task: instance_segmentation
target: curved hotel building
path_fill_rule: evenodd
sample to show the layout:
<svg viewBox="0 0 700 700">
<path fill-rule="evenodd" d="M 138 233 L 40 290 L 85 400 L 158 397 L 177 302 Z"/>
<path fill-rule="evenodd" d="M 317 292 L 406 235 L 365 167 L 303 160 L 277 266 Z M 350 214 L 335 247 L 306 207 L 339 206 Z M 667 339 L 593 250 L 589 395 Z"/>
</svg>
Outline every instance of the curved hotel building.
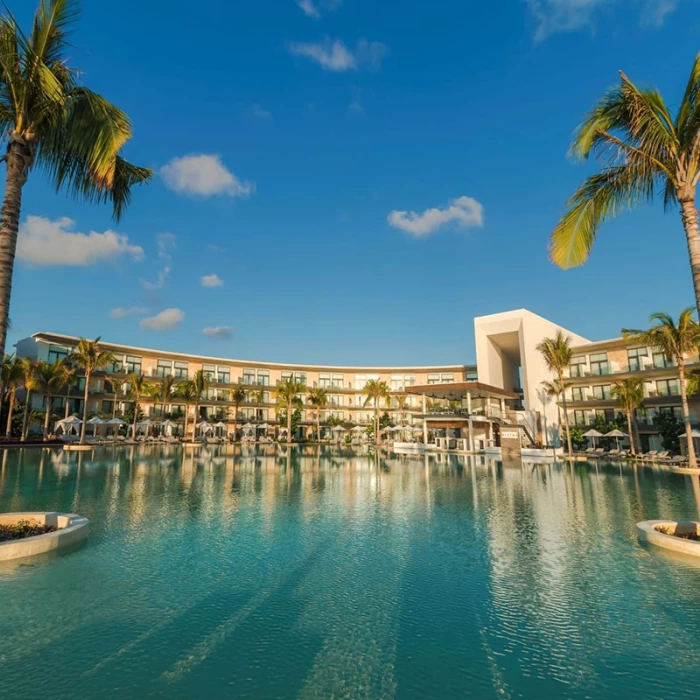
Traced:
<svg viewBox="0 0 700 700">
<path fill-rule="evenodd" d="M 432 366 L 371 367 L 272 363 L 201 356 L 100 341 L 117 361 L 105 371 L 94 374 L 89 388 L 88 414 L 109 417 L 122 414 L 128 402 L 125 376 L 133 372 L 145 374 L 154 384 L 169 376 L 182 381 L 202 369 L 209 377 L 209 387 L 201 402 L 199 420 L 223 421 L 232 433 L 234 424 L 271 424 L 279 422 L 273 389 L 278 382 L 292 378 L 307 387 L 321 387 L 327 390 L 328 406 L 320 412 L 320 423 L 371 424 L 375 409 L 361 392 L 369 379 L 384 380 L 390 389 L 390 401 L 380 403 L 380 413 L 388 412 L 393 424 L 421 428 L 423 442 L 446 439 L 442 446 L 467 450 L 520 446 L 542 442 L 557 443 L 558 405 L 542 391 L 542 382 L 553 379 L 535 346 L 544 338 L 553 336 L 559 329 L 569 337 L 575 354 L 568 375 L 566 395 L 571 426 L 589 427 L 599 414 L 610 422 L 620 410 L 611 394 L 616 380 L 636 375 L 644 379 L 646 398 L 636 417 L 643 448 L 653 450 L 661 444 L 653 418 L 663 412 L 682 415 L 677 369 L 653 348 L 639 347 L 623 338 L 593 342 L 525 309 L 475 318 L 476 363 Z M 54 362 L 72 353 L 80 338 L 49 332 L 39 332 L 16 343 L 17 355 Z M 177 423 L 194 410 L 173 398 L 165 403 L 146 396 L 141 401 L 142 410 L 151 420 L 169 419 Z M 53 412 L 63 416 L 67 397 L 69 413 L 83 413 L 84 377 L 65 394 L 51 398 Z M 314 407 L 303 405 L 299 430 L 310 434 L 317 419 Z M 239 385 L 246 389 L 245 398 L 235 417 L 231 391 Z M 34 393 L 33 407 L 43 411 L 46 398 Z M 690 369 L 700 366 L 697 352 L 687 358 Z M 690 401 L 693 421 L 698 417 L 696 401 Z"/>
</svg>

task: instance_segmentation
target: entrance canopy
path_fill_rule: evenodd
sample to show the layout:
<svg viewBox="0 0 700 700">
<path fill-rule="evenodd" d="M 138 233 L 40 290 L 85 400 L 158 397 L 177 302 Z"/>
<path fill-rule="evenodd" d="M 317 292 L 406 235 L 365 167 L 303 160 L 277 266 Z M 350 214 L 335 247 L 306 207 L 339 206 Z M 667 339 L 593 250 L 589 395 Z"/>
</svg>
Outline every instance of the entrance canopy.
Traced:
<svg viewBox="0 0 700 700">
<path fill-rule="evenodd" d="M 497 399 L 516 400 L 520 398 L 520 394 L 478 382 L 459 382 L 453 383 L 418 385 L 406 387 L 405 392 L 411 394 L 424 395 L 431 398 L 441 399 L 451 401 L 460 401 L 465 399 L 469 396 L 473 399 Z"/>
</svg>

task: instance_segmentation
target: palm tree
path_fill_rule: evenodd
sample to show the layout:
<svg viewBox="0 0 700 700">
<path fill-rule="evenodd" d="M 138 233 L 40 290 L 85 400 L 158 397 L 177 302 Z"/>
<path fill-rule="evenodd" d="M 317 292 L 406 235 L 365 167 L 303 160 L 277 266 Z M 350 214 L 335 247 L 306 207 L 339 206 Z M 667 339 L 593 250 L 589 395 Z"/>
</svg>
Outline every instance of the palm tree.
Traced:
<svg viewBox="0 0 700 700">
<path fill-rule="evenodd" d="M 675 362 L 678 367 L 680 390 L 688 450 L 689 468 L 697 468 L 697 461 L 694 447 L 687 396 L 687 390 L 685 370 L 685 354 L 696 351 L 700 342 L 700 325 L 693 319 L 694 307 L 684 309 L 681 313 L 677 325 L 668 314 L 656 312 L 650 316 L 650 322 L 656 324 L 646 331 L 623 329 L 623 337 L 630 338 L 636 343 L 644 344 L 661 350 L 667 360 Z"/>
<path fill-rule="evenodd" d="M 35 366 L 33 375 L 34 387 L 44 395 L 45 399 L 45 411 L 43 429 L 43 436 L 46 441 L 48 436 L 51 411 L 52 398 L 62 386 L 63 378 L 63 364 L 61 361 L 50 364 L 44 361 L 38 361 Z"/>
<path fill-rule="evenodd" d="M 308 389 L 307 395 L 308 401 L 316 410 L 316 439 L 320 441 L 320 412 L 327 407 L 329 400 L 327 391 L 325 388 L 315 387 Z"/>
<path fill-rule="evenodd" d="M 566 388 L 566 385 L 561 385 L 558 379 L 553 379 L 555 380 L 541 382 L 541 384 L 546 396 L 554 399 L 556 403 L 557 407 L 558 420 L 557 425 L 558 435 L 561 435 L 561 407 L 560 403 L 562 394 Z"/>
<path fill-rule="evenodd" d="M 408 404 L 408 398 L 405 394 L 401 394 L 396 397 L 397 407 L 399 411 L 400 418 L 400 422 L 404 424 L 406 416 L 405 414 Z"/>
<path fill-rule="evenodd" d="M 83 404 L 80 444 L 85 444 L 88 408 L 89 386 L 93 372 L 106 368 L 109 364 L 114 362 L 114 357 L 112 353 L 102 349 L 99 343 L 100 337 L 99 336 L 93 341 L 81 338 L 71 359 L 71 364 L 83 369 L 85 382 Z M 0 227 L 0 234 L 2 230 Z"/>
<path fill-rule="evenodd" d="M 644 380 L 637 378 L 628 378 L 616 382 L 612 389 L 612 395 L 616 398 L 623 409 L 625 410 L 630 438 L 631 453 L 636 455 L 636 432 L 634 429 L 636 423 L 635 416 L 635 411 L 642 403 L 644 399 Z"/>
<path fill-rule="evenodd" d="M 238 413 L 240 405 L 246 400 L 247 393 L 245 389 L 239 386 L 233 389 L 230 393 L 230 399 L 234 405 L 234 441 L 237 435 L 238 419 Z"/>
<path fill-rule="evenodd" d="M 209 374 L 202 370 L 198 370 L 194 375 L 192 382 L 195 393 L 195 397 L 194 401 L 195 405 L 195 411 L 193 433 L 193 438 L 195 437 L 197 424 L 199 420 L 199 408 L 202 395 L 208 390 L 209 384 Z"/>
<path fill-rule="evenodd" d="M 22 427 L 21 442 L 26 441 L 27 433 L 29 422 L 28 423 L 30 408 L 32 391 L 36 388 L 36 375 L 35 377 L 36 364 L 31 358 L 20 358 L 23 375 L 23 381 L 25 392 L 25 403 Z"/>
<path fill-rule="evenodd" d="M 379 443 L 379 403 L 382 398 L 388 403 L 390 401 L 389 388 L 388 384 L 384 381 L 373 379 L 369 379 L 362 391 L 366 398 L 364 404 L 365 408 L 371 402 L 373 402 L 374 410 L 374 438 L 377 444 Z"/>
<path fill-rule="evenodd" d="M 138 420 L 139 403 L 141 398 L 146 395 L 151 391 L 151 387 L 146 377 L 143 373 L 132 373 L 127 377 L 128 389 L 128 396 L 134 403 L 134 411 L 132 425 L 132 439 L 136 439 L 136 427 Z"/>
<path fill-rule="evenodd" d="M 166 404 L 170 402 L 176 390 L 176 381 L 174 377 L 170 375 L 164 376 L 161 382 L 153 387 L 152 395 L 155 401 L 157 401 Z"/>
<path fill-rule="evenodd" d="M 8 398 L 8 413 L 5 437 L 8 441 L 11 437 L 11 431 L 13 412 L 16 396 L 17 389 L 22 385 L 24 373 L 23 372 L 23 363 L 17 358 L 5 355 L 2 365 L 2 382 L 3 390 Z"/>
<path fill-rule="evenodd" d="M 298 395 L 304 392 L 305 385 L 290 379 L 285 379 L 277 384 L 275 388 L 275 397 L 279 405 L 286 409 L 287 429 L 287 439 L 290 444 L 292 441 L 292 418 L 293 410 L 303 405 L 301 400 Z"/>
<path fill-rule="evenodd" d="M 556 374 L 560 387 L 562 387 L 561 396 L 565 427 L 566 431 L 568 453 L 571 458 L 573 453 L 567 407 L 564 377 L 564 370 L 570 366 L 572 355 L 569 336 L 564 336 L 561 330 L 558 330 L 554 338 L 545 338 L 535 347 L 542 355 L 548 369 L 552 372 Z"/>
<path fill-rule="evenodd" d="M 179 382 L 175 391 L 175 396 L 185 403 L 185 413 L 184 434 L 184 438 L 187 439 L 187 434 L 189 419 L 189 406 L 196 400 L 196 390 L 192 381 L 190 380 L 186 380 Z"/>
<path fill-rule="evenodd" d="M 700 233 L 695 201 L 697 184 L 700 179 L 700 53 L 693 64 L 685 92 L 674 117 L 658 90 L 637 87 L 624 73 L 620 73 L 621 83 L 604 94 L 578 129 L 571 147 L 571 154 L 585 160 L 592 154 L 603 162 L 601 171 L 587 178 L 568 201 L 566 211 L 550 237 L 550 259 L 562 268 L 582 265 L 588 258 L 600 224 L 624 210 L 630 210 L 652 200 L 656 192 L 663 192 L 664 207 L 678 205 L 687 241 L 697 306 L 700 310 Z"/>
<path fill-rule="evenodd" d="M 70 411 L 70 392 L 73 384 L 77 376 L 77 371 L 70 361 L 69 362 L 67 357 L 64 361 L 63 374 L 63 385 L 65 389 L 65 395 L 64 418 L 68 418 Z"/>
<path fill-rule="evenodd" d="M 32 169 L 36 166 L 48 175 L 51 184 L 82 200 L 111 203 L 115 220 L 120 218 L 129 202 L 132 186 L 149 180 L 152 171 L 130 164 L 118 154 L 132 135 L 131 123 L 127 115 L 101 96 L 79 84 L 77 71 L 69 67 L 67 52 L 72 50 L 67 41 L 67 32 L 77 16 L 77 3 L 73 0 L 40 0 L 31 31 L 28 35 L 21 30 L 12 14 L 6 8 L 0 16 L 0 132 L 6 140 L 5 166 L 6 172 L 4 201 L 0 213 L 0 351 L 5 347 L 12 282 L 23 190 Z"/>
</svg>

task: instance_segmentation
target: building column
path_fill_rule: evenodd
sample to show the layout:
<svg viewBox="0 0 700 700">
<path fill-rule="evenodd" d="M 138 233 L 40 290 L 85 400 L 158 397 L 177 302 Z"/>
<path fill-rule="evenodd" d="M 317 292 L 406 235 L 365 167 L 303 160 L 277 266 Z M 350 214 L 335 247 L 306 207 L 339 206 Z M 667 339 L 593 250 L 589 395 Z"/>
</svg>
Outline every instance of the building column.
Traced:
<svg viewBox="0 0 700 700">
<path fill-rule="evenodd" d="M 470 414 L 468 425 L 468 443 L 469 451 L 471 452 L 475 451 L 474 439 L 473 422 Z"/>
<path fill-rule="evenodd" d="M 506 399 L 502 398 L 500 400 L 501 420 L 505 420 L 506 415 L 505 400 Z"/>
<path fill-rule="evenodd" d="M 427 412 L 427 404 L 426 395 L 422 393 L 422 402 L 423 424 L 423 441 L 424 445 L 428 445 L 428 434 L 426 414 Z"/>
<path fill-rule="evenodd" d="M 471 391 L 467 391 L 467 407 L 468 415 L 471 416 L 472 410 L 472 402 Z"/>
</svg>

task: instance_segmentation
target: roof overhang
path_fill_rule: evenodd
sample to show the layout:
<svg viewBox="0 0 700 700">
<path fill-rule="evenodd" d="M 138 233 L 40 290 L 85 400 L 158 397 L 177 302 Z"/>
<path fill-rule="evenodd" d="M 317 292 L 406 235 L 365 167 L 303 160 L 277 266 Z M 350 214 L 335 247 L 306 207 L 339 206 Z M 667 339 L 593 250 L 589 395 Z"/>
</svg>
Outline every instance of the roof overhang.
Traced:
<svg viewBox="0 0 700 700">
<path fill-rule="evenodd" d="M 433 398 L 448 400 L 460 400 L 465 399 L 469 393 L 472 399 L 487 398 L 510 399 L 519 399 L 520 395 L 517 393 L 479 382 L 459 382 L 455 383 L 420 385 L 405 388 L 406 393 L 422 395 Z"/>
</svg>

